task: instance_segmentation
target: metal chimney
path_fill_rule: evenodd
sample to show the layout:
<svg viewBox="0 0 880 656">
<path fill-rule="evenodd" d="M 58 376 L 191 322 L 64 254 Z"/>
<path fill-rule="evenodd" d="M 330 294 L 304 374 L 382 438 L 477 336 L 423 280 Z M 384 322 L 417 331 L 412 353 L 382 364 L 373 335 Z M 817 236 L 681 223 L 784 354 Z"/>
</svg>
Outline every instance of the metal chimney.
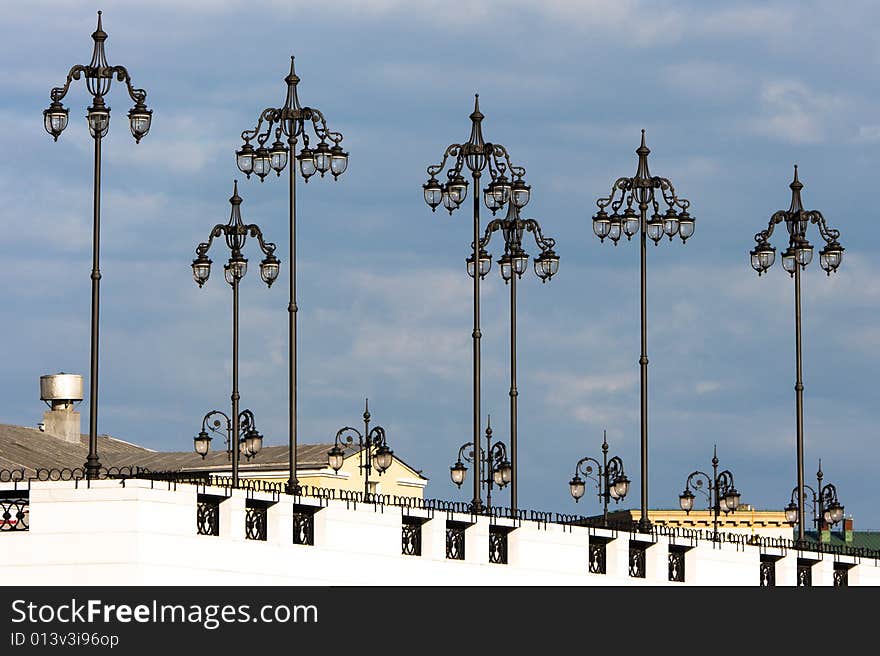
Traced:
<svg viewBox="0 0 880 656">
<path fill-rule="evenodd" d="M 51 408 L 43 414 L 44 432 L 52 435 L 67 442 L 79 444 L 81 440 L 81 426 L 80 413 L 74 410 L 74 404 L 83 400 L 83 381 L 81 375 L 61 373 L 40 376 L 40 385 L 41 399 Z"/>
</svg>

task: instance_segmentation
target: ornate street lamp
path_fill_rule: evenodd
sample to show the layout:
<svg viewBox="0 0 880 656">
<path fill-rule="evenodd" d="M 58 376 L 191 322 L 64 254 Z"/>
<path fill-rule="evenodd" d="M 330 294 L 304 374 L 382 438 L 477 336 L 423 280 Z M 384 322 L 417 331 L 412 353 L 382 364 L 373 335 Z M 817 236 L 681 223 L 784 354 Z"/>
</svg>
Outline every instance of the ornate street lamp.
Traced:
<svg viewBox="0 0 880 656">
<path fill-rule="evenodd" d="M 207 433 L 210 431 L 223 436 L 228 460 L 233 460 L 233 480 L 237 481 L 239 477 L 238 472 L 239 459 L 233 456 L 234 434 L 233 423 L 229 416 L 219 410 L 212 410 L 203 417 L 201 430 L 194 439 L 194 449 L 204 459 L 210 448 L 211 436 Z M 261 450 L 263 437 L 256 428 L 254 415 L 248 408 L 239 413 L 238 420 L 238 433 L 240 437 L 238 443 L 238 452 L 249 460 Z"/>
<path fill-rule="evenodd" d="M 124 66 L 110 66 L 107 60 L 104 44 L 108 35 L 102 29 L 101 11 L 99 11 L 96 31 L 91 34 L 94 44 L 91 60 L 88 65 L 76 65 L 71 68 L 63 86 L 53 88 L 50 93 L 51 104 L 44 112 L 44 128 L 56 142 L 68 123 L 68 110 L 61 102 L 66 95 L 72 82 L 84 76 L 86 88 L 92 97 L 92 104 L 87 110 L 87 121 L 90 133 L 94 140 L 93 237 L 93 262 L 91 274 L 91 346 L 89 414 L 89 451 L 85 465 L 85 473 L 88 478 L 96 478 L 100 471 L 97 442 L 99 316 L 99 293 L 101 275 L 99 266 L 100 238 L 101 144 L 109 129 L 110 107 L 106 105 L 104 99 L 110 90 L 113 79 L 125 83 L 129 95 L 135 106 L 128 112 L 130 130 L 137 143 L 148 133 L 151 125 L 152 111 L 146 108 L 146 91 L 133 87 L 129 73 Z"/>
<path fill-rule="evenodd" d="M 538 222 L 533 219 L 520 219 L 520 210 L 515 201 L 507 204 L 508 211 L 505 218 L 490 221 L 479 244 L 481 278 L 485 276 L 489 268 L 482 263 L 491 260 L 486 250 L 494 233 L 501 230 L 504 240 L 504 254 L 498 261 L 500 274 L 505 283 L 510 285 L 510 403 L 510 435 L 512 478 L 510 507 L 515 512 L 517 508 L 517 405 L 518 401 L 517 378 L 517 320 L 516 316 L 517 300 L 517 280 L 529 269 L 529 257 L 523 248 L 523 237 L 526 232 L 531 233 L 535 243 L 540 250 L 540 255 L 533 260 L 534 271 L 544 284 L 558 272 L 559 258 L 554 250 L 555 240 L 545 237 Z M 468 274 L 473 277 L 475 269 L 473 255 L 466 260 Z"/>
<path fill-rule="evenodd" d="M 441 203 L 451 214 L 464 203 L 467 195 L 468 182 L 462 175 L 467 168 L 473 180 L 473 227 L 472 254 L 468 263 L 469 273 L 473 279 L 474 298 L 473 303 L 473 443 L 478 444 L 481 438 L 480 383 L 481 356 L 480 351 L 480 281 L 491 269 L 491 258 L 479 248 L 480 238 L 480 181 L 485 170 L 491 179 L 483 191 L 484 203 L 494 213 L 509 203 L 514 203 L 520 210 L 530 200 L 530 187 L 524 182 L 525 168 L 513 165 L 504 145 L 486 142 L 483 137 L 481 124 L 484 117 L 480 110 L 477 93 L 474 110 L 470 115 L 472 123 L 470 136 L 467 142 L 451 144 L 446 148 L 441 163 L 427 167 L 429 179 L 423 186 L 424 199 L 434 212 Z M 471 508 L 473 512 L 482 512 L 480 477 L 476 476 L 474 481 Z M 479 449 L 474 449 L 474 466 L 477 471 L 481 470 L 481 454 Z M 447 161 L 451 165 L 446 169 Z"/>
<path fill-rule="evenodd" d="M 591 457 L 585 457 L 576 462 L 575 473 L 569 484 L 571 495 L 577 503 L 584 496 L 586 488 L 585 480 L 579 476 L 582 474 L 596 483 L 598 490 L 598 495 L 603 499 L 603 524 L 607 525 L 608 519 L 608 505 L 611 498 L 617 503 L 627 495 L 629 488 L 630 481 L 625 474 L 622 460 L 618 455 L 608 459 L 608 449 L 607 436 L 603 430 L 603 442 L 602 447 L 603 459 L 602 463 Z M 595 465 L 595 477 L 594 472 L 593 465 Z"/>
<path fill-rule="evenodd" d="M 820 458 L 817 476 L 817 485 L 815 489 L 806 484 L 802 486 L 812 494 L 812 509 L 813 519 L 816 529 L 817 550 L 821 550 L 821 526 L 823 521 L 830 527 L 844 519 L 844 506 L 840 503 L 836 487 L 830 483 L 822 485 L 823 473 Z M 790 503 L 785 508 L 786 521 L 793 525 L 804 517 L 801 510 L 802 505 L 798 503 L 798 486 L 792 490 Z M 805 503 L 809 500 L 805 491 L 801 497 Z"/>
<path fill-rule="evenodd" d="M 485 452 L 480 444 L 476 449 L 473 442 L 467 442 L 459 448 L 457 459 L 454 465 L 450 469 L 451 480 L 460 488 L 466 477 L 467 469 L 464 462 L 474 463 L 475 470 L 478 474 L 475 478 L 481 487 L 485 484 L 486 490 L 486 510 L 491 509 L 491 496 L 493 485 L 500 489 L 506 487 L 511 481 L 515 481 L 515 472 L 511 462 L 507 456 L 507 448 L 503 442 L 492 440 L 491 418 L 489 416 L 485 433 L 486 439 L 486 448 Z M 515 508 L 512 508 L 515 516 Z"/>
<path fill-rule="evenodd" d="M 804 479 L 803 396 L 801 324 L 801 295 L 800 291 L 801 271 L 812 261 L 813 247 L 807 239 L 807 228 L 810 223 L 816 224 L 821 238 L 826 242 L 820 253 L 820 267 L 829 275 L 837 270 L 841 262 L 844 249 L 838 242 L 840 232 L 827 226 L 824 216 L 817 210 L 804 210 L 801 198 L 802 183 L 798 179 L 798 168 L 795 164 L 793 180 L 789 186 L 793 195 L 789 210 L 779 210 L 771 216 L 768 227 L 755 235 L 756 246 L 750 253 L 750 261 L 753 268 L 761 275 L 771 267 L 775 259 L 775 248 L 768 242 L 777 224 L 784 221 L 789 233 L 789 244 L 782 256 L 782 267 L 794 278 L 795 309 L 796 383 L 797 486 L 800 491 L 799 497 L 803 498 Z M 798 541 L 804 541 L 804 508 L 800 503 L 798 520 Z"/>
<path fill-rule="evenodd" d="M 641 513 L 639 525 L 641 531 L 650 531 L 650 522 L 648 516 L 648 415 L 647 376 L 648 368 L 647 345 L 647 306 L 646 245 L 648 237 L 657 245 L 665 235 L 671 241 L 676 235 L 684 242 L 694 234 L 695 220 L 689 213 L 690 202 L 677 196 L 672 182 L 666 178 L 650 175 L 648 167 L 648 156 L 650 152 L 645 143 L 645 131 L 642 130 L 640 147 L 635 151 L 638 156 L 638 165 L 635 177 L 620 177 L 614 183 L 609 196 L 596 200 L 599 210 L 592 218 L 594 232 L 603 243 L 606 237 L 616 246 L 623 234 L 629 240 L 640 232 L 641 315 L 640 395 L 641 399 Z M 660 200 L 666 205 L 666 210 L 661 213 Z"/>
<path fill-rule="evenodd" d="M 698 490 L 708 498 L 710 505 L 709 509 L 713 512 L 713 539 L 717 540 L 718 534 L 718 517 L 720 512 L 728 513 L 735 512 L 740 502 L 740 495 L 734 486 L 733 474 L 728 470 L 718 472 L 717 448 L 714 448 L 712 462 L 713 472 L 711 477 L 706 473 L 698 470 L 693 472 L 688 476 L 683 494 L 679 495 L 680 508 L 688 514 L 693 509 L 695 496 L 692 490 Z M 702 489 L 705 481 L 707 490 Z"/>
<path fill-rule="evenodd" d="M 196 250 L 196 258 L 192 261 L 193 276 L 200 288 L 209 280 L 211 261 L 208 257 L 208 252 L 215 238 L 223 237 L 230 252 L 230 258 L 224 266 L 225 279 L 232 288 L 233 314 L 233 337 L 231 417 L 240 419 L 239 406 L 240 393 L 238 389 L 239 301 L 238 297 L 239 283 L 246 274 L 248 260 L 241 254 L 249 236 L 257 238 L 261 250 L 265 256 L 260 265 L 261 278 L 269 288 L 279 275 L 280 261 L 274 256 L 275 244 L 265 241 L 261 229 L 255 224 L 243 224 L 240 209 L 241 201 L 235 180 L 233 196 L 229 199 L 232 209 L 228 223 L 214 225 L 207 242 L 200 243 Z M 256 436 L 246 429 L 254 425 L 236 421 L 230 421 L 232 429 L 230 447 L 232 458 L 233 486 L 238 487 L 239 448 L 234 447 L 241 442 L 240 431 L 244 425 L 244 451 L 258 452 L 262 442 L 262 437 L 257 441 Z M 204 418 L 203 430 L 195 440 L 196 451 L 202 454 L 207 453 L 208 444 L 204 441 Z"/>
<path fill-rule="evenodd" d="M 347 426 L 338 430 L 335 437 L 334 445 L 328 452 L 328 465 L 337 472 L 343 466 L 346 448 L 351 446 L 357 437 L 359 448 L 359 471 L 364 471 L 364 495 L 367 500 L 370 495 L 370 475 L 374 462 L 377 472 L 381 475 L 390 467 L 393 461 L 393 452 L 387 445 L 385 429 L 381 426 L 369 427 L 371 417 L 367 399 L 365 403 L 365 410 L 363 414 L 364 426 L 363 433 L 355 428 Z"/>
<path fill-rule="evenodd" d="M 299 162 L 298 171 L 306 183 L 316 172 L 323 178 L 328 172 L 335 180 L 347 169 L 349 156 L 341 146 L 343 134 L 329 130 L 323 113 L 316 108 L 302 106 L 297 94 L 297 86 L 300 80 L 294 70 L 294 58 L 291 57 L 290 72 L 284 79 L 287 86 L 285 102 L 280 108 L 270 107 L 261 111 L 255 128 L 242 132 L 243 145 L 236 153 L 236 165 L 249 178 L 253 172 L 262 182 L 273 170 L 278 177 L 292 158 Z M 297 166 L 292 162 L 289 167 L 289 214 L 290 236 L 290 293 L 288 306 L 289 320 L 289 473 L 285 491 L 291 494 L 299 493 L 299 483 L 296 472 L 297 461 L 297 331 L 296 274 L 296 186 Z M 303 146 L 298 155 L 295 150 L 301 138 Z M 309 125 L 315 142 L 309 135 Z"/>
</svg>

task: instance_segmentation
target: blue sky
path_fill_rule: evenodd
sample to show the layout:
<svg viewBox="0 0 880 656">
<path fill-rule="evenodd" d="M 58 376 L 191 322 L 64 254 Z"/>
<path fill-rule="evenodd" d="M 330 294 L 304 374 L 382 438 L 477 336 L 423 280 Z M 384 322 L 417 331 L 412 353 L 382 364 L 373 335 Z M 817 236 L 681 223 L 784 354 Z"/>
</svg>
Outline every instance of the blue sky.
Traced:
<svg viewBox="0 0 880 656">
<path fill-rule="evenodd" d="M 822 211 L 847 248 L 840 272 L 828 279 L 814 262 L 803 276 L 806 481 L 813 481 L 818 457 L 858 528 L 880 528 L 875 482 L 878 460 L 875 377 L 880 367 L 880 287 L 873 202 L 880 128 L 877 85 L 879 10 L 870 2 L 850 2 L 845 12 L 823 2 L 732 3 L 607 1 L 423 3 L 388 0 L 313 2 L 34 2 L 8 10 L 0 32 L 0 134 L 6 155 L 0 162 L 6 272 L 1 318 L 6 338 L 0 422 L 35 426 L 41 415 L 38 376 L 60 370 L 88 375 L 91 242 L 91 143 L 83 117 L 88 102 L 82 81 L 67 96 L 71 124 L 56 144 L 42 129 L 42 111 L 72 64 L 89 62 L 96 9 L 103 9 L 109 61 L 126 66 L 155 111 L 151 133 L 135 146 L 124 117 L 131 104 L 119 84 L 109 94 L 111 129 L 104 143 L 100 431 L 157 449 L 188 450 L 204 412 L 229 403 L 230 295 L 218 268 L 203 290 L 192 283 L 190 265 L 195 247 L 215 223 L 227 221 L 239 136 L 264 107 L 282 104 L 289 55 L 296 55 L 302 103 L 321 109 L 352 155 L 349 170 L 339 181 L 313 179 L 299 194 L 300 440 L 329 442 L 338 427 L 358 421 L 366 395 L 394 450 L 431 479 L 428 495 L 468 500 L 447 478 L 459 445 L 471 438 L 471 286 L 464 269 L 472 223 L 465 212 L 432 214 L 421 199 L 426 166 L 439 160 L 447 144 L 467 139 L 474 92 L 480 93 L 486 139 L 503 144 L 527 171 L 533 198 L 523 215 L 539 220 L 562 258 L 559 276 L 544 286 L 530 273 L 519 285 L 520 505 L 526 508 L 598 513 L 595 497 L 573 504 L 566 485 L 578 458 L 599 455 L 603 428 L 633 481 L 639 478 L 639 278 L 637 243 L 599 244 L 588 219 L 616 177 L 635 173 L 639 129 L 646 128 L 652 173 L 670 178 L 697 218 L 696 234 L 687 242 L 649 246 L 650 506 L 674 507 L 689 471 L 709 468 L 713 443 L 746 502 L 758 508 L 783 508 L 796 481 L 793 284 L 779 265 L 759 279 L 748 264 L 748 251 L 773 211 L 789 207 L 792 164 L 799 163 L 805 206 Z M 287 184 L 274 177 L 240 182 L 243 216 L 279 245 L 281 282 L 268 291 L 253 270 L 242 285 L 241 386 L 243 406 L 252 408 L 269 445 L 287 442 Z M 508 294 L 494 268 L 483 288 L 483 411 L 492 414 L 496 437 L 508 432 Z M 625 506 L 639 507 L 637 484 Z M 80 407 L 87 432 L 88 399 Z"/>
</svg>

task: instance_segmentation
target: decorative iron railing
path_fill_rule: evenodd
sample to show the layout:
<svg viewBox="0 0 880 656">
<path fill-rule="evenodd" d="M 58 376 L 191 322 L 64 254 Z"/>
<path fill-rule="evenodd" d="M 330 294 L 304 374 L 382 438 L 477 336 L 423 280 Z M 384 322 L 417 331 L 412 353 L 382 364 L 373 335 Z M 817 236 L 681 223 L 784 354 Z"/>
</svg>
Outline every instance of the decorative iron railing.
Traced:
<svg viewBox="0 0 880 656">
<path fill-rule="evenodd" d="M 209 495 L 198 495 L 197 502 L 197 535 L 219 536 L 220 532 L 220 522 L 219 518 L 220 502 L 220 498 Z"/>
<path fill-rule="evenodd" d="M 685 551 L 671 549 L 668 554 L 668 580 L 674 582 L 685 582 Z"/>
<path fill-rule="evenodd" d="M 646 551 L 645 547 L 640 545 L 631 543 L 629 549 L 629 576 L 635 578 L 645 578 L 646 574 Z"/>
<path fill-rule="evenodd" d="M 589 572 L 593 574 L 607 574 L 606 557 L 607 545 L 604 541 L 602 542 L 591 541 L 589 545 Z"/>
<path fill-rule="evenodd" d="M 0 498 L 0 532 L 25 531 L 29 531 L 29 497 L 22 495 L 11 498 Z"/>
<path fill-rule="evenodd" d="M 465 560 L 465 526 L 447 521 L 446 532 L 446 558 L 453 560 Z"/>
<path fill-rule="evenodd" d="M 495 526 L 490 526 L 489 543 L 489 559 L 490 563 L 499 564 L 508 564 L 508 531 L 501 527 Z"/>
<path fill-rule="evenodd" d="M 797 566 L 797 587 L 812 587 L 812 568 L 813 562 L 803 559 L 798 559 Z"/>
<path fill-rule="evenodd" d="M 314 546 L 314 509 L 310 509 L 294 507 L 293 514 L 293 544 Z"/>
<path fill-rule="evenodd" d="M 834 587 L 846 587 L 849 585 L 848 580 L 848 572 L 849 568 L 846 566 L 840 566 L 836 563 L 833 573 L 833 583 Z"/>
<path fill-rule="evenodd" d="M 775 575 L 776 565 L 774 560 L 762 560 L 760 563 L 760 587 L 776 587 L 776 579 Z"/>
<path fill-rule="evenodd" d="M 267 541 L 267 516 L 268 512 L 266 506 L 260 505 L 250 505 L 246 507 L 245 530 L 246 539 L 261 541 Z"/>
<path fill-rule="evenodd" d="M 422 530 L 421 521 L 404 516 L 402 524 L 402 555 L 422 556 Z"/>
</svg>

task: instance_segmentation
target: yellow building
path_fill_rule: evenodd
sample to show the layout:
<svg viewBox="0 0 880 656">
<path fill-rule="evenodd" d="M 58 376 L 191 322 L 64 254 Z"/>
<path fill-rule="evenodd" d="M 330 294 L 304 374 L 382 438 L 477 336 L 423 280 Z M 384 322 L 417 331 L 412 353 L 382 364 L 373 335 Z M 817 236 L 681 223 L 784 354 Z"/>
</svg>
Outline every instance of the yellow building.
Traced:
<svg viewBox="0 0 880 656">
<path fill-rule="evenodd" d="M 783 537 L 790 540 L 792 533 L 791 525 L 786 521 L 784 510 L 758 510 L 747 504 L 740 504 L 736 511 L 731 513 L 719 513 L 717 520 L 717 528 L 718 532 L 739 533 L 764 537 Z M 712 532 L 714 524 L 714 512 L 707 510 L 692 510 L 688 513 L 679 509 L 648 509 L 648 520 L 655 525 Z M 641 515 L 639 510 L 621 510 L 609 513 L 609 522 L 637 522 Z"/>
</svg>

